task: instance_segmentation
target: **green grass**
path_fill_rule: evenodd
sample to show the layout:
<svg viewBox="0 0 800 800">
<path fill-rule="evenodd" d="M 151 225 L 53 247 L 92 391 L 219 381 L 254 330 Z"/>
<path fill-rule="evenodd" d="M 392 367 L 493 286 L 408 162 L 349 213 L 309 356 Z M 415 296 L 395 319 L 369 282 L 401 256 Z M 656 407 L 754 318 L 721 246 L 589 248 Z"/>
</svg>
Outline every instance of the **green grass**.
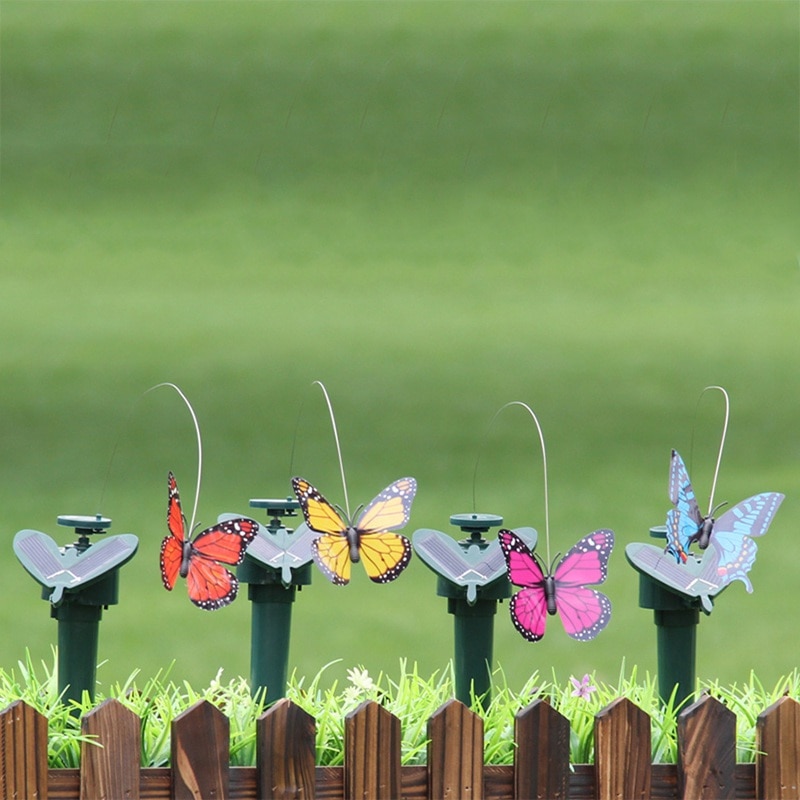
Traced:
<svg viewBox="0 0 800 800">
<path fill-rule="evenodd" d="M 80 701 L 60 702 L 54 664 L 35 665 L 28 653 L 12 670 L 0 669 L 0 709 L 20 698 L 48 718 L 48 759 L 51 767 L 79 767 L 81 743 L 93 741 L 91 736 L 81 736 L 80 718 L 109 698 L 116 698 L 142 720 L 142 765 L 160 767 L 170 764 L 170 725 L 175 718 L 202 699 L 212 703 L 230 720 L 230 761 L 234 766 L 253 766 L 256 761 L 256 722 L 265 709 L 262 697 L 252 698 L 246 679 L 227 679 L 220 670 L 204 689 L 170 678 L 169 669 L 146 679 L 138 670 L 89 701 L 87 694 Z M 679 709 L 660 700 L 655 679 L 648 674 L 641 678 L 635 666 L 628 674 L 624 661 L 613 683 L 598 681 L 593 673 L 563 681 L 555 673 L 547 680 L 535 670 L 519 688 L 510 686 L 502 670 L 496 668 L 492 677 L 492 702 L 485 708 L 475 701 L 471 708 L 483 718 L 484 761 L 488 764 L 512 764 L 515 752 L 514 735 L 515 717 L 537 699 L 544 698 L 570 723 L 570 761 L 574 764 L 593 763 L 595 716 L 619 697 L 625 697 L 649 715 L 651 726 L 651 756 L 654 763 L 676 763 L 678 758 L 677 727 Z M 335 664 L 327 664 L 313 677 L 291 675 L 285 696 L 315 719 L 316 763 L 320 766 L 336 766 L 344 764 L 345 718 L 366 701 L 378 702 L 401 721 L 401 758 L 403 765 L 427 763 L 428 721 L 454 694 L 453 663 L 427 676 L 401 658 L 399 670 L 372 675 L 364 668 L 347 669 L 346 679 L 329 681 L 326 674 Z M 752 672 L 748 680 L 728 686 L 716 681 L 698 683 L 698 693 L 709 693 L 735 713 L 737 729 L 737 763 L 753 762 L 756 752 L 756 718 L 785 694 L 797 700 L 800 688 L 797 669 L 768 689 Z M 582 693 L 576 691 L 578 682 L 586 686 Z"/>
<path fill-rule="evenodd" d="M 304 474 L 334 500 L 342 499 L 330 431 L 315 379 L 325 380 L 337 412 L 352 504 L 364 503 L 397 476 L 414 474 L 420 486 L 409 527 L 448 529 L 449 514 L 472 510 L 472 469 L 482 446 L 476 510 L 503 515 L 507 524 L 543 527 L 541 470 L 534 429 L 524 416 L 507 411 L 484 439 L 491 415 L 509 399 L 525 400 L 538 412 L 548 441 L 552 548 L 563 551 L 595 527 L 612 527 L 619 537 L 606 586 L 615 608 L 610 627 L 592 644 L 569 641 L 554 619 L 540 645 L 524 643 L 499 608 L 494 652 L 511 686 L 522 686 L 533 672 L 616 676 L 620 657 L 654 672 L 655 630 L 650 612 L 637 608 L 637 579 L 621 551 L 665 519 L 669 448 L 682 450 L 700 498 L 708 493 L 721 417 L 713 401 L 701 407 L 693 460 L 689 453 L 696 400 L 704 385 L 722 383 L 732 395 L 732 424 L 716 497 L 734 502 L 764 489 L 788 494 L 751 571 L 755 594 L 733 586 L 698 630 L 698 676 L 740 682 L 754 669 L 769 685 L 800 662 L 792 610 L 797 607 L 798 447 L 798 33 L 796 4 L 789 2 L 339 2 L 4 2 L 0 8 L 0 342 L 0 487 L 3 605 L 0 609 L 0 666 L 48 654 L 57 626 L 10 549 L 15 531 L 32 526 L 67 542 L 55 516 L 101 512 L 140 537 L 140 552 L 121 572 L 120 603 L 103 614 L 99 679 L 104 686 L 175 660 L 173 678 L 206 685 L 222 666 L 230 676 L 249 672 L 249 608 L 245 598 L 213 615 L 191 608 L 180 585 L 171 596 L 161 588 L 157 565 L 170 468 L 191 499 L 196 465 L 191 421 L 176 396 L 141 393 L 162 380 L 178 382 L 197 409 L 204 435 L 205 469 L 198 519 L 208 524 L 222 511 L 248 511 L 248 498 L 285 495 L 291 473 Z M 430 572 L 416 560 L 397 583 L 377 588 L 359 574 L 348 589 L 335 589 L 318 574 L 295 603 L 290 666 L 308 676 L 335 659 L 331 681 L 359 663 L 376 675 L 408 657 L 427 675 L 451 657 L 452 622 Z"/>
</svg>

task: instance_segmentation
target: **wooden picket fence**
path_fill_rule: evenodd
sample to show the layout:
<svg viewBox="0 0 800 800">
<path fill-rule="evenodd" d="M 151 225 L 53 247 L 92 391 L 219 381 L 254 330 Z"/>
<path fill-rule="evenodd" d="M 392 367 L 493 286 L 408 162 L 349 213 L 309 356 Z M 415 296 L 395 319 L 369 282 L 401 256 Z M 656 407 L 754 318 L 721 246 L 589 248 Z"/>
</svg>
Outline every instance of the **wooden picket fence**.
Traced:
<svg viewBox="0 0 800 800">
<path fill-rule="evenodd" d="M 595 764 L 569 765 L 570 723 L 544 700 L 536 700 L 515 717 L 515 762 L 513 766 L 483 765 L 483 720 L 455 699 L 442 706 L 428 721 L 427 765 L 401 766 L 400 720 L 373 701 L 366 702 L 345 718 L 345 759 L 342 767 L 322 767 L 315 764 L 315 719 L 286 699 L 264 712 L 257 722 L 257 767 L 229 767 L 229 719 L 211 704 L 201 700 L 171 722 L 171 768 L 140 768 L 140 719 L 114 699 L 108 700 L 81 719 L 82 732 L 103 746 L 83 742 L 80 769 L 51 769 L 47 763 L 47 719 L 20 700 L 0 713 L 0 800 L 35 798 L 40 800 L 168 798 L 337 800 L 343 798 L 404 800 L 504 800 L 540 798 L 631 800 L 635 798 L 762 798 L 769 800 L 800 797 L 800 704 L 785 696 L 759 715 L 757 726 L 757 760 L 749 765 L 735 762 L 736 715 L 708 695 L 682 712 L 678 724 L 678 764 L 651 764 L 651 727 L 648 715 L 624 697 L 614 701 L 595 717 Z"/>
</svg>

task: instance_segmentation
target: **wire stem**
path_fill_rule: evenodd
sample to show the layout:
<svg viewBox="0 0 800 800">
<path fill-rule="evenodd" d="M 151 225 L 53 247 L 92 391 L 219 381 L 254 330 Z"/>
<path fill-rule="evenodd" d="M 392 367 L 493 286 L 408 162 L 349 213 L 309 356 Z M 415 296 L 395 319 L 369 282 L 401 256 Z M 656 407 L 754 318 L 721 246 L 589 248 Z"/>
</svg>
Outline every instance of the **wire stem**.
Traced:
<svg viewBox="0 0 800 800">
<path fill-rule="evenodd" d="M 326 388 L 321 381 L 316 380 L 311 384 L 319 386 L 324 396 L 328 409 L 337 452 L 338 461 L 342 483 L 345 505 L 345 510 L 349 520 L 350 517 L 350 511 L 347 487 L 338 431 L 336 423 L 335 416 L 330 398 Z"/>
<path fill-rule="evenodd" d="M 730 411 L 730 402 L 728 393 L 723 387 L 716 385 L 711 385 L 704 388 L 699 396 L 695 414 L 695 421 L 697 416 L 697 410 L 704 394 L 709 391 L 715 390 L 721 392 L 724 398 L 725 409 L 721 436 L 709 500 L 708 516 L 713 513 L 714 505 L 714 497 L 726 439 L 728 427 Z"/>
<path fill-rule="evenodd" d="M 542 428 L 534 411 L 525 403 L 521 401 L 510 401 L 502 406 L 494 415 L 488 426 L 484 441 L 487 437 L 495 421 L 502 411 L 512 406 L 518 406 L 526 410 L 536 424 L 541 449 L 543 466 L 544 502 L 545 530 L 545 537 L 547 553 L 547 561 L 550 565 L 549 507 L 549 499 L 546 448 Z M 476 487 L 478 466 L 481 450 L 479 450 L 475 465 L 473 476 L 473 511 L 477 511 L 476 504 Z"/>
<path fill-rule="evenodd" d="M 198 465 L 195 496 L 190 523 L 187 529 L 190 535 L 193 532 L 200 491 L 202 471 L 202 443 L 200 429 L 197 417 L 191 404 L 182 390 L 176 385 L 170 382 L 164 382 L 156 385 L 147 390 L 144 395 L 159 388 L 165 387 L 172 388 L 181 397 L 189 411 L 194 425 L 196 436 L 198 456 Z"/>
</svg>

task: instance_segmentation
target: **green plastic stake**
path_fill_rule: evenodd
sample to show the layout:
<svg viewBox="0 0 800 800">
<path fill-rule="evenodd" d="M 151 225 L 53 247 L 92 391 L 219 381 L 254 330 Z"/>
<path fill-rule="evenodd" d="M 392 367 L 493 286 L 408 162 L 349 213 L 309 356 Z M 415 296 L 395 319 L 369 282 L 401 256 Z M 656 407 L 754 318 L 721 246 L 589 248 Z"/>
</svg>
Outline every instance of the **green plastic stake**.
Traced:
<svg viewBox="0 0 800 800">
<path fill-rule="evenodd" d="M 666 705 L 672 697 L 677 706 L 693 696 L 696 683 L 696 635 L 702 600 L 669 589 L 645 572 L 638 570 L 640 579 L 639 586 L 639 607 L 653 610 L 656 632 L 659 697 Z M 650 536 L 666 539 L 666 527 L 657 526 L 650 529 Z"/>
<path fill-rule="evenodd" d="M 138 538 L 131 534 L 114 535 L 92 545 L 89 536 L 105 533 L 112 523 L 108 517 L 96 516 L 58 516 L 58 525 L 75 528 L 79 541 L 61 549 L 52 538 L 38 531 L 24 530 L 17 533 L 13 546 L 16 555 L 29 574 L 42 585 L 42 598 L 50 602 L 51 616 L 58 621 L 58 687 L 64 702 L 80 701 L 84 691 L 94 700 L 98 654 L 99 625 L 103 610 L 118 602 L 119 568 L 134 555 L 138 546 Z"/>
<path fill-rule="evenodd" d="M 437 594 L 447 598 L 447 611 L 454 616 L 454 662 L 456 698 L 467 706 L 471 704 L 473 695 L 486 708 L 491 700 L 491 672 L 493 660 L 493 627 L 498 601 L 510 597 L 513 591 L 506 575 L 505 561 L 497 541 L 488 542 L 483 536 L 489 529 L 503 524 L 502 517 L 484 514 L 457 514 L 450 517 L 450 522 L 469 536 L 457 542 L 442 532 L 426 529 L 415 531 L 413 538 L 415 552 L 437 576 Z"/>
<path fill-rule="evenodd" d="M 248 598 L 252 603 L 250 679 L 251 692 L 254 696 L 261 693 L 269 706 L 285 696 L 288 668 L 292 607 L 297 593 L 303 586 L 311 584 L 311 543 L 315 535 L 304 523 L 295 531 L 282 525 L 281 517 L 293 517 L 300 505 L 295 499 L 278 499 L 255 499 L 250 501 L 251 507 L 267 509 L 271 517 L 268 526 L 260 526 L 259 533 L 248 548 L 244 562 L 236 569 L 239 580 L 248 584 Z"/>
</svg>

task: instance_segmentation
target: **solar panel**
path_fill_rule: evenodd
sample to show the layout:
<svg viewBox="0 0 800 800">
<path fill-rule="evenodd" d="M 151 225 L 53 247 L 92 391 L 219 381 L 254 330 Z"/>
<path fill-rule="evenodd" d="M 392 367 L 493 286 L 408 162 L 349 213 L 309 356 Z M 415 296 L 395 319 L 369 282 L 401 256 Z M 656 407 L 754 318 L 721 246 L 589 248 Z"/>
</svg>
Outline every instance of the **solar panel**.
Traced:
<svg viewBox="0 0 800 800">
<path fill-rule="evenodd" d="M 247 548 L 246 556 L 269 568 L 281 571 L 281 581 L 286 587 L 293 583 L 292 572 L 303 567 L 313 560 L 311 544 L 318 535 L 303 523 L 294 532 L 285 528 L 271 529 L 259 524 L 257 535 Z M 221 514 L 218 521 L 235 518 L 236 514 Z"/>
<path fill-rule="evenodd" d="M 477 588 L 489 585 L 506 575 L 506 563 L 498 541 L 494 540 L 482 545 L 476 542 L 463 545 L 444 533 L 433 529 L 420 529 L 415 532 L 412 538 L 414 550 L 422 561 L 437 574 L 442 576 L 456 585 L 466 587 L 466 596 L 468 604 L 473 605 L 477 598 Z M 531 547 L 535 547 L 537 533 L 531 528 L 523 528 L 516 531 Z"/>
<path fill-rule="evenodd" d="M 708 547 L 700 561 L 689 553 L 687 563 L 678 564 L 673 555 L 665 553 L 664 549 L 650 544 L 631 543 L 626 546 L 625 552 L 628 561 L 640 572 L 654 579 L 672 591 L 694 598 L 699 598 L 705 611 L 709 614 L 713 607 L 712 598 L 725 588 L 717 570 L 718 557 L 712 547 Z"/>
<path fill-rule="evenodd" d="M 36 530 L 24 530 L 17 533 L 13 542 L 14 551 L 23 566 L 36 581 L 47 588 L 53 589 L 49 599 L 54 606 L 62 601 L 64 591 L 73 591 L 92 583 L 128 561 L 137 552 L 138 538 L 131 534 L 122 534 L 97 541 L 81 552 L 73 547 L 60 548 L 50 536 Z"/>
</svg>

